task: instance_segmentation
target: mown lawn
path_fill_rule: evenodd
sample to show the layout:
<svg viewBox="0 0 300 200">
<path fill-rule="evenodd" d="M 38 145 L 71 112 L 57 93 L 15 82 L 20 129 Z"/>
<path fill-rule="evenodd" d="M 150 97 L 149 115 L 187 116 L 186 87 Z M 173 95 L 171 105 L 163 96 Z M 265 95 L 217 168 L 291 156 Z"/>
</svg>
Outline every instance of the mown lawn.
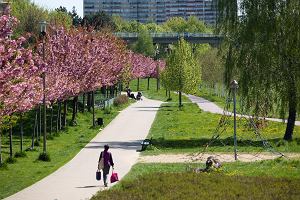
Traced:
<svg viewBox="0 0 300 200">
<path fill-rule="evenodd" d="M 210 142 L 213 135 L 217 136 L 220 132 L 220 136 L 210 144 L 206 151 L 233 152 L 233 118 L 228 118 L 225 126 L 222 126 L 217 132 L 216 129 L 221 119 L 221 115 L 201 111 L 196 104 L 192 104 L 187 97 L 183 97 L 184 106 L 178 109 L 178 95 L 171 92 L 172 100 L 167 101 L 165 89 L 156 90 L 156 79 L 150 79 L 150 83 L 149 90 L 147 90 L 147 79 L 140 79 L 140 90 L 143 91 L 143 95 L 152 98 L 168 102 L 162 105 L 151 128 L 148 138 L 152 138 L 153 144 L 144 154 L 176 153 L 189 152 L 199 152 L 203 151 L 205 145 Z M 294 130 L 294 140 L 288 143 L 282 139 L 285 132 L 286 124 L 275 122 L 266 122 L 263 128 L 259 130 L 260 136 L 255 133 L 248 120 L 238 118 L 237 126 L 238 152 L 248 152 L 269 151 L 269 148 L 263 147 L 266 141 L 271 145 L 273 150 L 283 152 L 300 152 L 300 127 L 296 126 Z M 137 86 L 137 81 L 135 80 L 130 83 L 131 90 L 136 90 Z M 224 101 L 219 96 L 214 99 L 208 98 L 218 104 Z M 211 94 L 204 91 L 203 94 L 213 98 Z"/>
<path fill-rule="evenodd" d="M 117 185 L 110 190 L 100 192 L 92 198 L 92 200 L 115 199 L 115 200 L 130 199 L 182 199 L 186 200 L 201 199 L 293 199 L 300 199 L 300 172 L 299 174 L 300 165 L 300 161 L 291 161 L 278 160 L 274 161 L 265 161 L 254 163 L 224 163 L 223 169 L 217 172 L 207 173 L 186 172 L 186 164 L 138 164 L 134 166 L 129 174 Z"/>
<path fill-rule="evenodd" d="M 184 104 L 183 108 L 179 109 L 176 103 L 166 103 L 161 106 L 147 138 L 152 138 L 153 143 L 152 148 L 148 148 L 145 154 L 173 153 L 192 152 L 196 152 L 203 151 L 204 146 L 209 142 L 210 142 L 213 135 L 220 136 L 210 144 L 206 151 L 215 151 L 224 152 L 233 151 L 233 118 L 228 118 L 226 124 L 216 132 L 221 116 L 219 115 L 201 111 L 196 104 L 189 103 Z M 266 127 L 261 129 L 261 137 L 257 136 L 249 124 L 248 120 L 239 119 L 237 123 L 238 152 L 244 152 L 267 151 L 263 144 L 263 141 L 267 140 L 273 147 L 276 151 L 285 152 L 300 152 L 300 126 L 295 127 L 294 134 L 294 141 L 288 142 L 282 140 L 285 130 L 285 124 L 276 122 L 267 122 Z"/>
<path fill-rule="evenodd" d="M 41 146 L 32 151 L 26 151 L 27 157 L 16 159 L 16 163 L 10 164 L 7 163 L 6 166 L 0 168 L 0 199 L 6 197 L 15 193 L 45 177 L 53 172 L 73 158 L 100 130 L 100 127 L 92 128 L 92 113 L 86 112 L 83 114 L 79 112 L 77 119 L 78 126 L 68 126 L 66 130 L 60 132 L 59 136 L 55 136 L 53 140 L 47 140 L 47 149 L 51 158 L 51 162 L 44 162 L 37 159 L 40 153 L 43 149 L 41 140 Z M 104 122 L 104 126 L 108 125 L 110 121 L 118 115 L 119 111 L 128 106 L 128 104 L 112 109 L 110 113 L 105 112 L 104 110 L 96 109 L 96 117 L 103 117 Z M 2 147 L 2 152 L 4 159 L 9 157 L 9 145 L 7 138 L 4 139 Z M 15 152 L 19 151 L 19 141 L 17 136 L 14 136 L 14 146 L 13 151 Z M 29 137 L 26 137 L 24 143 L 24 148 L 30 147 L 31 142 Z M 68 117 L 71 117 L 70 112 Z"/>
<path fill-rule="evenodd" d="M 159 90 L 157 90 L 157 80 L 153 78 L 151 78 L 149 83 L 149 90 L 147 89 L 148 85 L 148 79 L 140 79 L 139 84 L 139 91 L 141 91 L 144 96 L 150 99 L 161 100 L 159 101 L 170 102 L 176 102 L 178 105 L 178 94 L 174 93 L 175 92 L 170 92 L 170 96 L 171 98 L 169 100 L 169 92 L 166 92 L 166 91 L 161 85 Z M 137 91 L 137 80 L 134 80 L 130 82 L 130 89 L 133 91 Z M 182 101 L 185 102 L 189 102 L 188 98 L 184 96 L 182 96 Z"/>
<path fill-rule="evenodd" d="M 231 105 L 233 105 L 233 101 L 232 97 L 228 97 L 228 93 L 226 90 L 223 98 L 222 96 L 216 94 L 213 89 L 206 87 L 202 87 L 198 89 L 195 95 L 201 97 L 210 101 L 214 103 L 220 107 L 220 108 L 224 108 L 226 104 L 226 98 L 230 98 L 228 100 L 230 101 Z M 268 113 L 270 114 L 266 117 L 275 118 L 280 118 L 279 108 L 276 112 L 276 105 L 274 105 L 274 113 Z M 241 110 L 239 101 L 240 97 L 238 95 L 237 98 L 237 108 L 236 108 L 238 113 L 241 113 Z M 297 113 L 296 120 L 300 121 L 300 113 Z M 285 116 L 286 120 L 288 117 L 288 112 Z M 231 106 L 231 111 L 233 110 L 233 106 Z"/>
</svg>

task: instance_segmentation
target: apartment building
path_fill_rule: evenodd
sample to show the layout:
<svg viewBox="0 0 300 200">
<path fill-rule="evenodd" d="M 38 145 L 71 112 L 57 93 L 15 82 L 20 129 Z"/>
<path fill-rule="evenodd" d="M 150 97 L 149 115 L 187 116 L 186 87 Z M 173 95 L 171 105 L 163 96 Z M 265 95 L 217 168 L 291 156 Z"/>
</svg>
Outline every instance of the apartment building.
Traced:
<svg viewBox="0 0 300 200">
<path fill-rule="evenodd" d="M 172 17 L 180 17 L 187 18 L 190 16 L 195 16 L 202 20 L 208 24 L 216 24 L 217 12 L 216 0 L 84 0 L 84 15 L 94 14 L 100 10 L 105 12 L 110 15 L 118 15 L 127 20 L 135 20 L 144 23 L 148 22 L 163 23 L 168 19 Z"/>
</svg>

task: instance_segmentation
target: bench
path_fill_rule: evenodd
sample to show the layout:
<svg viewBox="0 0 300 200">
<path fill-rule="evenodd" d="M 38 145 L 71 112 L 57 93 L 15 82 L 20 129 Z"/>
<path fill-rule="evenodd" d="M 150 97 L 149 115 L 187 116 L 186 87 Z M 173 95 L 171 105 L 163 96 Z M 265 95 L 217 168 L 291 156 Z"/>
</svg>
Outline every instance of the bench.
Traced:
<svg viewBox="0 0 300 200">
<path fill-rule="evenodd" d="M 146 150 L 147 146 L 151 145 L 152 143 L 152 138 L 150 139 L 146 139 L 141 142 L 142 148 L 141 146 L 141 151 L 142 151 Z"/>
</svg>

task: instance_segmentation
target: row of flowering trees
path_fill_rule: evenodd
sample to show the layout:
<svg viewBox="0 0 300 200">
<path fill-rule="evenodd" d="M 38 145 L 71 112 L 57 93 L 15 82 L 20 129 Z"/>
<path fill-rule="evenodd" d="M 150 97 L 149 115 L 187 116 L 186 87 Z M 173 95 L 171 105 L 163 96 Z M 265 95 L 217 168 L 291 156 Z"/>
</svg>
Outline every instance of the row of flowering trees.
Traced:
<svg viewBox="0 0 300 200">
<path fill-rule="evenodd" d="M 45 75 L 45 87 L 46 102 L 48 105 L 60 102 L 83 93 L 90 92 L 104 86 L 110 86 L 122 81 L 129 81 L 130 79 L 148 77 L 157 77 L 157 67 L 161 68 L 160 71 L 164 68 L 164 62 L 160 61 L 155 61 L 151 58 L 136 54 L 126 49 L 125 43 L 108 33 L 102 33 L 96 32 L 90 29 L 77 29 L 51 28 L 47 33 L 43 41 L 25 48 L 28 44 L 24 37 L 15 39 L 11 39 L 12 30 L 18 21 L 15 18 L 4 15 L 0 17 L 0 116 L 0 125 L 3 123 L 4 119 L 16 113 L 23 113 L 39 106 L 43 100 L 43 86 L 42 75 Z M 0 146 L 0 163 L 1 161 L 1 144 Z"/>
</svg>

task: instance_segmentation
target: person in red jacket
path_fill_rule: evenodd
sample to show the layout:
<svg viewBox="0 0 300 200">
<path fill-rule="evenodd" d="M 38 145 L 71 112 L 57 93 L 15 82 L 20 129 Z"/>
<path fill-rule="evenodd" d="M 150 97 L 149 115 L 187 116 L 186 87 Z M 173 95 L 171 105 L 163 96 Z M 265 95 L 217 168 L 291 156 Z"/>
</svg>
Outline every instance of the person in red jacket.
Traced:
<svg viewBox="0 0 300 200">
<path fill-rule="evenodd" d="M 110 167 L 114 168 L 114 163 L 113 161 L 111 152 L 108 151 L 109 147 L 106 143 L 106 145 L 104 145 L 104 151 L 102 151 L 99 158 L 99 163 L 102 157 L 103 161 L 103 176 L 104 186 L 107 187 L 107 176 L 109 173 Z"/>
</svg>

